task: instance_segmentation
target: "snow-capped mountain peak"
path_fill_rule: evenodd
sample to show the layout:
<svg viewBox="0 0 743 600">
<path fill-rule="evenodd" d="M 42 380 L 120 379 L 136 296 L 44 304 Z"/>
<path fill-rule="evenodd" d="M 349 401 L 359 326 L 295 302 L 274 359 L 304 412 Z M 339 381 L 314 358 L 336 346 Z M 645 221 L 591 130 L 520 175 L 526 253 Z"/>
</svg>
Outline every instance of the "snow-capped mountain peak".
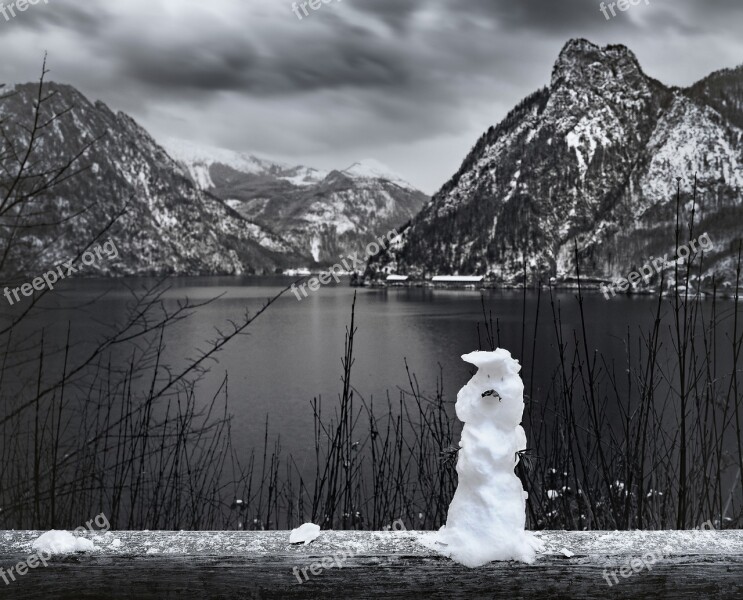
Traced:
<svg viewBox="0 0 743 600">
<path fill-rule="evenodd" d="M 625 85 L 646 78 L 634 53 L 624 45 L 612 45 L 601 47 L 583 39 L 576 39 L 568 42 L 563 48 L 553 68 L 551 83 L 553 88 L 561 83 L 571 87 L 575 86 L 594 89 L 599 93 L 605 93 L 605 88 L 619 85 Z"/>
<path fill-rule="evenodd" d="M 408 189 L 415 189 L 390 167 L 375 159 L 368 158 L 354 163 L 350 166 L 342 171 L 345 175 L 354 179 L 384 179 Z"/>
<path fill-rule="evenodd" d="M 309 167 L 295 166 L 258 157 L 254 155 L 212 146 L 199 144 L 176 138 L 166 138 L 160 142 L 171 157 L 187 167 L 191 176 L 201 189 L 209 189 L 217 186 L 211 175 L 212 166 L 219 165 L 225 166 L 246 175 L 269 175 L 289 182 L 297 186 L 303 186 L 315 184 L 327 176 L 327 172 Z"/>
<path fill-rule="evenodd" d="M 258 158 L 253 155 L 171 139 L 163 143 L 169 154 L 187 170 L 198 187 L 223 200 L 225 204 L 245 218 L 271 231 L 276 231 L 295 248 L 299 248 L 312 260 L 307 263 L 335 260 L 339 254 L 361 250 L 378 236 L 409 221 L 420 209 L 428 198 L 379 161 L 369 159 L 354 163 L 346 169 L 327 172 L 303 166 L 293 166 Z"/>
</svg>

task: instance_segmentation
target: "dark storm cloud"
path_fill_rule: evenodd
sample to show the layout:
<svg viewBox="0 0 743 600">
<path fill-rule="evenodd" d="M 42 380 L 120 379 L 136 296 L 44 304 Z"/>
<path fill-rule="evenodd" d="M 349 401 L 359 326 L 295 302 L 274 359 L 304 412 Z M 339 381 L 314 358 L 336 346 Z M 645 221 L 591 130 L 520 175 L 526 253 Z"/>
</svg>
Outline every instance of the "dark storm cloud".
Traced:
<svg viewBox="0 0 743 600">
<path fill-rule="evenodd" d="M 244 17 L 245 27 L 226 27 L 219 15 L 196 16 L 191 21 L 185 13 L 178 22 L 142 24 L 117 20 L 116 15 L 97 14 L 89 7 L 84 10 L 57 0 L 60 5 L 53 10 L 37 10 L 23 15 L 22 28 L 43 32 L 51 26 L 63 27 L 68 35 L 73 32 L 91 34 L 78 40 L 99 59 L 105 58 L 113 71 L 132 83 L 139 84 L 155 93 L 178 94 L 208 89 L 214 92 L 239 90 L 259 95 L 284 94 L 352 86 L 381 88 L 404 85 L 412 80 L 416 67 L 400 55 L 401 41 L 391 44 L 372 29 L 338 18 L 328 6 L 324 23 L 299 23 L 290 11 L 290 4 L 282 5 L 284 12 L 254 24 Z M 403 27 L 413 8 L 399 10 L 396 3 L 382 1 L 377 9 L 381 14 L 381 20 L 391 27 Z M 246 9 L 237 7 L 237 11 L 250 14 Z"/>
<path fill-rule="evenodd" d="M 383 87 L 404 85 L 410 77 L 410 71 L 395 53 L 364 31 L 357 31 L 350 42 L 340 38 L 333 43 L 315 38 L 300 39 L 294 47 L 302 51 L 290 50 L 263 55 L 248 40 L 238 36 L 222 39 L 216 36 L 196 44 L 175 40 L 169 41 L 166 46 L 161 44 L 145 46 L 133 44 L 119 48 L 114 59 L 118 67 L 126 76 L 153 87 L 180 93 L 192 89 L 210 89 L 214 91 L 236 90 L 263 95 L 298 93 L 338 87 Z"/>
<path fill-rule="evenodd" d="M 12 21 L 13 26 L 42 33 L 52 27 L 62 27 L 69 31 L 92 36 L 98 35 L 107 19 L 107 11 L 105 5 L 99 5 L 95 3 L 87 3 L 73 4 L 61 3 L 57 6 L 55 0 L 49 0 L 50 4 L 54 4 L 53 10 L 45 10 L 49 5 L 44 6 L 40 4 L 31 7 Z M 5 4 L 11 3 L 5 0 Z"/>
<path fill-rule="evenodd" d="M 357 0 L 355 6 L 359 11 L 367 13 L 385 23 L 398 33 L 406 33 L 414 15 L 429 2 L 425 0 L 411 0 L 408 2 L 402 2 L 399 0 Z"/>
<path fill-rule="evenodd" d="M 256 68 L 258 61 L 254 48 L 247 40 L 224 40 L 214 39 L 205 44 L 153 44 L 146 46 L 133 43 L 120 48 L 114 59 L 116 67 L 127 79 L 134 80 L 153 88 L 159 88 L 180 94 L 191 89 L 219 91 L 230 90 L 245 90 L 249 88 L 250 75 Z"/>
<path fill-rule="evenodd" d="M 472 10 L 494 21 L 502 24 L 509 29 L 513 28 L 542 31 L 552 34 L 572 31 L 577 28 L 596 25 L 597 21 L 604 19 L 599 10 L 599 2 L 592 0 L 525 0 L 510 2 L 487 0 L 467 0 L 468 10 Z M 449 3 L 450 10 L 454 8 L 454 2 Z"/>
<path fill-rule="evenodd" d="M 692 0 L 678 4 L 668 1 L 656 4 L 656 11 L 651 16 L 651 28 L 660 27 L 668 31 L 675 31 L 692 35 L 703 35 L 710 32 L 724 37 L 726 31 L 740 31 L 743 24 L 743 3 L 739 0 L 720 0 L 698 1 Z"/>
</svg>

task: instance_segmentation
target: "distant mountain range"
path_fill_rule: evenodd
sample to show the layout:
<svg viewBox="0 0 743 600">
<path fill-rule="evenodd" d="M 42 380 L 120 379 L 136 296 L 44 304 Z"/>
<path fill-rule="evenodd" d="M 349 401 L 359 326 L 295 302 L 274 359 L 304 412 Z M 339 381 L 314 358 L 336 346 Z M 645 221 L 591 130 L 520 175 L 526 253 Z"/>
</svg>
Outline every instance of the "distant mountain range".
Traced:
<svg viewBox="0 0 743 600">
<path fill-rule="evenodd" d="M 326 173 L 311 168 L 286 166 L 220 149 L 203 149 L 184 143 L 168 143 L 167 151 L 127 114 L 114 112 L 101 102 L 91 102 L 72 86 L 48 82 L 45 86 L 41 123 L 58 114 L 58 119 L 45 128 L 28 162 L 37 168 L 62 164 L 96 138 L 103 136 L 84 152 L 69 171 L 82 171 L 37 198 L 33 225 L 16 231 L 12 253 L 5 262 L 7 275 L 33 273 L 75 256 L 125 204 L 128 210 L 110 230 L 121 258 L 113 264 L 103 261 L 87 268 L 85 272 L 105 275 L 168 274 L 185 275 L 271 273 L 288 267 L 310 267 L 338 258 L 338 253 L 359 249 L 365 241 L 406 223 L 429 198 L 374 163 L 361 163 L 345 170 Z M 38 88 L 37 83 L 0 87 L 0 120 L 17 153 L 26 150 Z M 3 148 L 1 185 L 17 167 L 12 153 Z"/>
<path fill-rule="evenodd" d="M 671 88 L 645 74 L 632 51 L 621 45 L 601 47 L 581 38 L 568 42 L 555 63 L 550 84 L 522 101 L 501 123 L 484 133 L 452 178 L 430 200 L 405 231 L 400 244 L 370 262 L 370 271 L 426 276 L 435 274 L 488 275 L 504 283 L 520 281 L 526 271 L 530 280 L 575 276 L 574 240 L 578 246 L 582 275 L 599 278 L 622 277 L 652 256 L 674 255 L 677 178 L 681 178 L 682 224 L 687 222 L 694 207 L 697 234 L 707 231 L 715 246 L 705 261 L 704 278 L 716 275 L 731 278 L 738 242 L 743 236 L 743 68 L 716 72 L 688 89 Z M 697 206 L 690 201 L 694 176 L 698 177 Z"/>
<path fill-rule="evenodd" d="M 159 143 L 130 117 L 89 99 L 69 85 L 46 84 L 43 120 L 60 115 L 36 145 L 29 163 L 40 169 L 59 163 L 102 135 L 74 164 L 85 170 L 37 198 L 32 225 L 15 231 L 14 249 L 4 262 L 19 273 L 30 273 L 74 256 L 125 205 L 128 210 L 111 230 L 122 261 L 89 268 L 102 274 L 220 274 L 271 273 L 281 269 L 331 264 L 393 228 L 405 231 L 396 244 L 368 264 L 370 273 L 487 275 L 506 284 L 521 280 L 525 270 L 530 280 L 566 279 L 576 274 L 574 247 L 576 242 L 583 275 L 599 279 L 623 277 L 655 256 L 673 255 L 677 181 L 681 181 L 681 221 L 685 224 L 694 208 L 697 233 L 707 232 L 714 245 L 705 262 L 703 278 L 731 277 L 743 226 L 743 67 L 716 72 L 687 89 L 669 87 L 645 74 L 630 49 L 617 45 L 601 47 L 581 38 L 567 43 L 555 63 L 550 85 L 525 98 L 502 122 L 483 133 L 454 176 L 430 199 L 381 164 L 369 159 L 332 171 L 282 164 L 248 155 L 171 139 Z M 36 83 L 0 88 L 0 114 L 5 134 L 19 151 L 27 141 L 37 90 Z M 0 185 L 14 169 L 12 152 L 3 154 Z M 698 179 L 697 203 L 690 202 L 694 176 Z"/>
<path fill-rule="evenodd" d="M 344 170 L 321 171 L 310 167 L 285 165 L 234 152 L 200 146 L 178 140 L 166 140 L 164 145 L 170 155 L 184 165 L 193 179 L 202 190 L 218 198 L 246 219 L 277 232 L 289 243 L 317 263 L 334 263 L 340 255 L 362 250 L 370 242 L 391 229 L 400 227 L 414 217 L 429 198 L 379 162 L 370 159 L 355 163 Z"/>
</svg>

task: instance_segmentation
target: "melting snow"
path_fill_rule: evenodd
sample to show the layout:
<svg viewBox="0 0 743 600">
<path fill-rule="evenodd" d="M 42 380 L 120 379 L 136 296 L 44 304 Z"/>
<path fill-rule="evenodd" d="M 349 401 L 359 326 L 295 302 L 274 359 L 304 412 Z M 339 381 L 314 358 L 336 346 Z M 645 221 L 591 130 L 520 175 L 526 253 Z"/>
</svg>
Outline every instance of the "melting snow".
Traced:
<svg viewBox="0 0 743 600">
<path fill-rule="evenodd" d="M 80 537 L 77 537 L 67 531 L 52 530 L 43 534 L 36 540 L 32 543 L 32 549 L 38 552 L 42 552 L 50 554 L 71 554 L 77 552 L 85 552 L 98 550 L 91 540 Z"/>
<path fill-rule="evenodd" d="M 320 526 L 310 523 L 306 523 L 301 526 L 291 531 L 289 540 L 291 544 L 296 544 L 301 543 L 308 544 L 316 539 L 320 534 Z"/>
</svg>

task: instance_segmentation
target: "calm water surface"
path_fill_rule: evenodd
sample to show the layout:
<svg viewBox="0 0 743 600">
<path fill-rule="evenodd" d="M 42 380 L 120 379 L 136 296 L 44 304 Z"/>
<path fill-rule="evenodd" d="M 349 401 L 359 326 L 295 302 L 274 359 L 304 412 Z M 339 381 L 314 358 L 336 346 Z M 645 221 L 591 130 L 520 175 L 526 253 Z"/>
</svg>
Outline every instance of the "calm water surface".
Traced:
<svg viewBox="0 0 743 600">
<path fill-rule="evenodd" d="M 201 385 L 200 397 L 205 403 L 215 393 L 225 373 L 229 375 L 230 410 L 234 414 L 233 441 L 240 452 L 262 447 L 266 416 L 272 434 L 280 434 L 284 450 L 300 455 L 313 447 L 311 399 L 321 397 L 329 412 L 340 394 L 344 338 L 350 317 L 353 294 L 357 290 L 355 360 L 352 385 L 366 400 L 385 401 L 388 393 L 396 401 L 399 387 L 408 388 L 405 359 L 423 391 L 433 394 L 441 367 L 446 398 L 454 402 L 457 390 L 468 381 L 472 367 L 461 361 L 460 355 L 478 349 L 477 324 L 483 322 L 480 292 L 415 288 L 357 289 L 343 285 L 324 287 L 300 302 L 291 292 L 282 297 L 222 352 Z M 253 313 L 291 281 L 285 278 L 207 278 L 174 278 L 164 297 L 171 308 L 186 297 L 199 302 L 221 295 L 219 299 L 207 305 L 169 331 L 164 359 L 175 368 L 216 337 L 215 328 L 229 331 L 229 320 L 238 321 L 247 310 Z M 550 380 L 556 354 L 555 334 L 548 292 L 542 294 L 537 333 L 535 365 L 530 364 L 537 311 L 537 293 L 529 292 L 526 298 L 526 351 L 522 354 L 523 291 L 487 291 L 486 304 L 499 324 L 501 344 L 523 363 L 525 374 L 534 374 L 534 397 L 538 400 Z M 131 295 L 127 288 L 140 288 L 152 280 L 123 280 L 77 280 L 75 287 L 56 291 L 50 302 L 75 305 L 94 300 L 87 309 L 55 312 L 49 335 L 62 336 L 69 319 L 79 339 L 90 342 L 107 323 L 123 319 Z M 617 297 L 607 301 L 599 294 L 589 294 L 584 298 L 590 350 L 596 349 L 625 369 L 627 332 L 650 331 L 657 301 L 650 297 Z M 557 291 L 565 337 L 572 340 L 572 330 L 581 326 L 574 291 Z"/>
</svg>

